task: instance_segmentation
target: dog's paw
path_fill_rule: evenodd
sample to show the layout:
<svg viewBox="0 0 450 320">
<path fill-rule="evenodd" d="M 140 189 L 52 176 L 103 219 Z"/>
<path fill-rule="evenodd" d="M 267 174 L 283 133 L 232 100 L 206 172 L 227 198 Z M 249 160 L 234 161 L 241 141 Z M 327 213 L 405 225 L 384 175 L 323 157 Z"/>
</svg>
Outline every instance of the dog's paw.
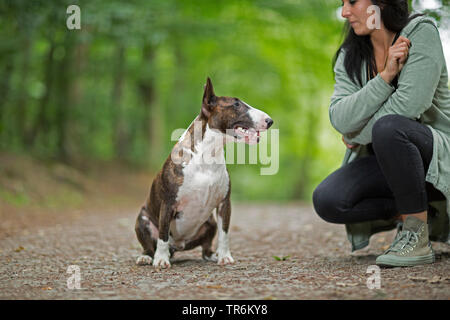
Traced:
<svg viewBox="0 0 450 320">
<path fill-rule="evenodd" d="M 230 253 L 227 254 L 223 256 L 219 256 L 217 261 L 218 265 L 224 265 L 233 264 L 235 262 Z"/>
<path fill-rule="evenodd" d="M 153 261 L 153 266 L 157 269 L 163 269 L 170 268 L 171 266 L 171 265 L 168 258 L 164 257 L 155 257 L 155 259 Z"/>
<path fill-rule="evenodd" d="M 136 263 L 138 265 L 151 265 L 152 263 L 152 258 L 150 256 L 146 255 L 141 255 L 137 258 Z"/>
<path fill-rule="evenodd" d="M 170 268 L 171 266 L 170 262 L 169 261 L 170 257 L 170 253 L 169 242 L 164 242 L 163 240 L 159 239 L 158 240 L 157 247 L 153 260 L 153 266 L 157 269 L 161 269 Z"/>
<path fill-rule="evenodd" d="M 218 255 L 217 253 L 213 253 L 209 256 L 205 256 L 204 254 L 203 258 L 205 261 L 218 262 Z"/>
</svg>

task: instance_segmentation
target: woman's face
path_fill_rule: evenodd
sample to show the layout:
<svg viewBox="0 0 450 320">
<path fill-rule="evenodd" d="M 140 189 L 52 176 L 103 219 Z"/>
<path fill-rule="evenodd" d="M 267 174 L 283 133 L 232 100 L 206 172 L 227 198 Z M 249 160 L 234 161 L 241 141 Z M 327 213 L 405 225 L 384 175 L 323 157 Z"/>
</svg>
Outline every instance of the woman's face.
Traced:
<svg viewBox="0 0 450 320">
<path fill-rule="evenodd" d="M 367 35 L 371 34 L 374 30 L 372 26 L 374 19 L 374 14 L 376 14 L 373 10 L 369 10 L 369 14 L 366 9 L 373 4 L 370 0 L 342 0 L 342 12 L 341 14 L 343 18 L 347 19 L 356 34 L 360 36 Z"/>
</svg>

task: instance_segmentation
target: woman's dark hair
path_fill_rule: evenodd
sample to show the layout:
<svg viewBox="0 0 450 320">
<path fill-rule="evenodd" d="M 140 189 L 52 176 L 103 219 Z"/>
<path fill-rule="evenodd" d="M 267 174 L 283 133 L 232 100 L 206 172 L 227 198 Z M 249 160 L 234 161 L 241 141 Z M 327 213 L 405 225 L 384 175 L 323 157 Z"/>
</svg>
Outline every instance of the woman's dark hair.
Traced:
<svg viewBox="0 0 450 320">
<path fill-rule="evenodd" d="M 376 63 L 372 45 L 369 35 L 363 36 L 357 36 L 347 21 L 344 27 L 344 31 L 347 35 L 344 41 L 335 54 L 333 61 L 333 68 L 334 68 L 337 58 L 342 49 L 345 49 L 346 53 L 344 64 L 345 69 L 349 77 L 356 83 L 359 83 L 362 87 L 362 82 L 361 67 L 364 62 L 368 62 L 369 68 L 369 75 L 372 75 L 376 69 Z M 402 30 L 407 25 L 409 21 L 422 14 L 416 14 L 410 17 L 409 15 L 408 2 L 407 0 L 371 0 L 372 3 L 380 7 L 381 20 L 386 28 L 391 31 L 396 33 Z"/>
</svg>

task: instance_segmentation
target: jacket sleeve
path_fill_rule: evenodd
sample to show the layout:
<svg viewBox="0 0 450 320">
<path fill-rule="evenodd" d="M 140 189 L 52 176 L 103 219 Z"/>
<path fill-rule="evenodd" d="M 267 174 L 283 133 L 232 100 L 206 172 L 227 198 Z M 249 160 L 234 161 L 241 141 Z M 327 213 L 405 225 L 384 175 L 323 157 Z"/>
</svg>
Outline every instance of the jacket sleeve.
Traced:
<svg viewBox="0 0 450 320">
<path fill-rule="evenodd" d="M 334 92 L 331 98 L 331 103 L 329 109 L 330 122 L 337 131 L 343 134 L 347 134 L 360 131 L 373 115 L 389 97 L 395 89 L 384 81 L 379 75 L 367 82 L 362 88 L 353 82 L 348 76 L 344 66 L 344 61 L 345 53 L 341 51 L 336 62 L 334 70 L 335 74 L 335 81 Z"/>
<path fill-rule="evenodd" d="M 387 100 L 368 122 L 360 132 L 355 133 L 345 136 L 345 140 L 351 144 L 369 144 L 372 140 L 372 128 L 375 122 L 382 117 L 389 114 L 396 114 L 404 116 L 414 120 L 419 119 L 426 110 L 431 107 L 433 98 L 440 79 L 444 59 L 439 34 L 435 26 L 428 23 L 424 23 L 419 25 L 413 34 L 409 38 L 412 44 L 408 59 L 399 76 L 398 88 Z"/>
</svg>

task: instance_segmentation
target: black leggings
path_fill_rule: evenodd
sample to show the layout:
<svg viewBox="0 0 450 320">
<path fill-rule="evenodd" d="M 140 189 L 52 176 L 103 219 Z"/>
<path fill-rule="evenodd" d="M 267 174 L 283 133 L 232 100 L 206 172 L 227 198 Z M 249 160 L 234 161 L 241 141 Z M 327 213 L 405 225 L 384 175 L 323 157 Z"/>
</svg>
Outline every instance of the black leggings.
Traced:
<svg viewBox="0 0 450 320">
<path fill-rule="evenodd" d="M 333 223 L 353 223 L 381 219 L 389 219 L 399 214 L 406 214 L 422 212 L 428 210 L 428 201 L 445 199 L 442 193 L 435 189 L 432 185 L 425 181 L 425 176 L 431 160 L 433 151 L 433 137 L 430 129 L 418 122 L 399 115 L 388 115 L 379 119 L 373 126 L 371 152 L 369 156 L 355 160 L 335 171 L 319 184 L 313 194 L 313 204 L 318 215 L 326 221 Z"/>
</svg>

